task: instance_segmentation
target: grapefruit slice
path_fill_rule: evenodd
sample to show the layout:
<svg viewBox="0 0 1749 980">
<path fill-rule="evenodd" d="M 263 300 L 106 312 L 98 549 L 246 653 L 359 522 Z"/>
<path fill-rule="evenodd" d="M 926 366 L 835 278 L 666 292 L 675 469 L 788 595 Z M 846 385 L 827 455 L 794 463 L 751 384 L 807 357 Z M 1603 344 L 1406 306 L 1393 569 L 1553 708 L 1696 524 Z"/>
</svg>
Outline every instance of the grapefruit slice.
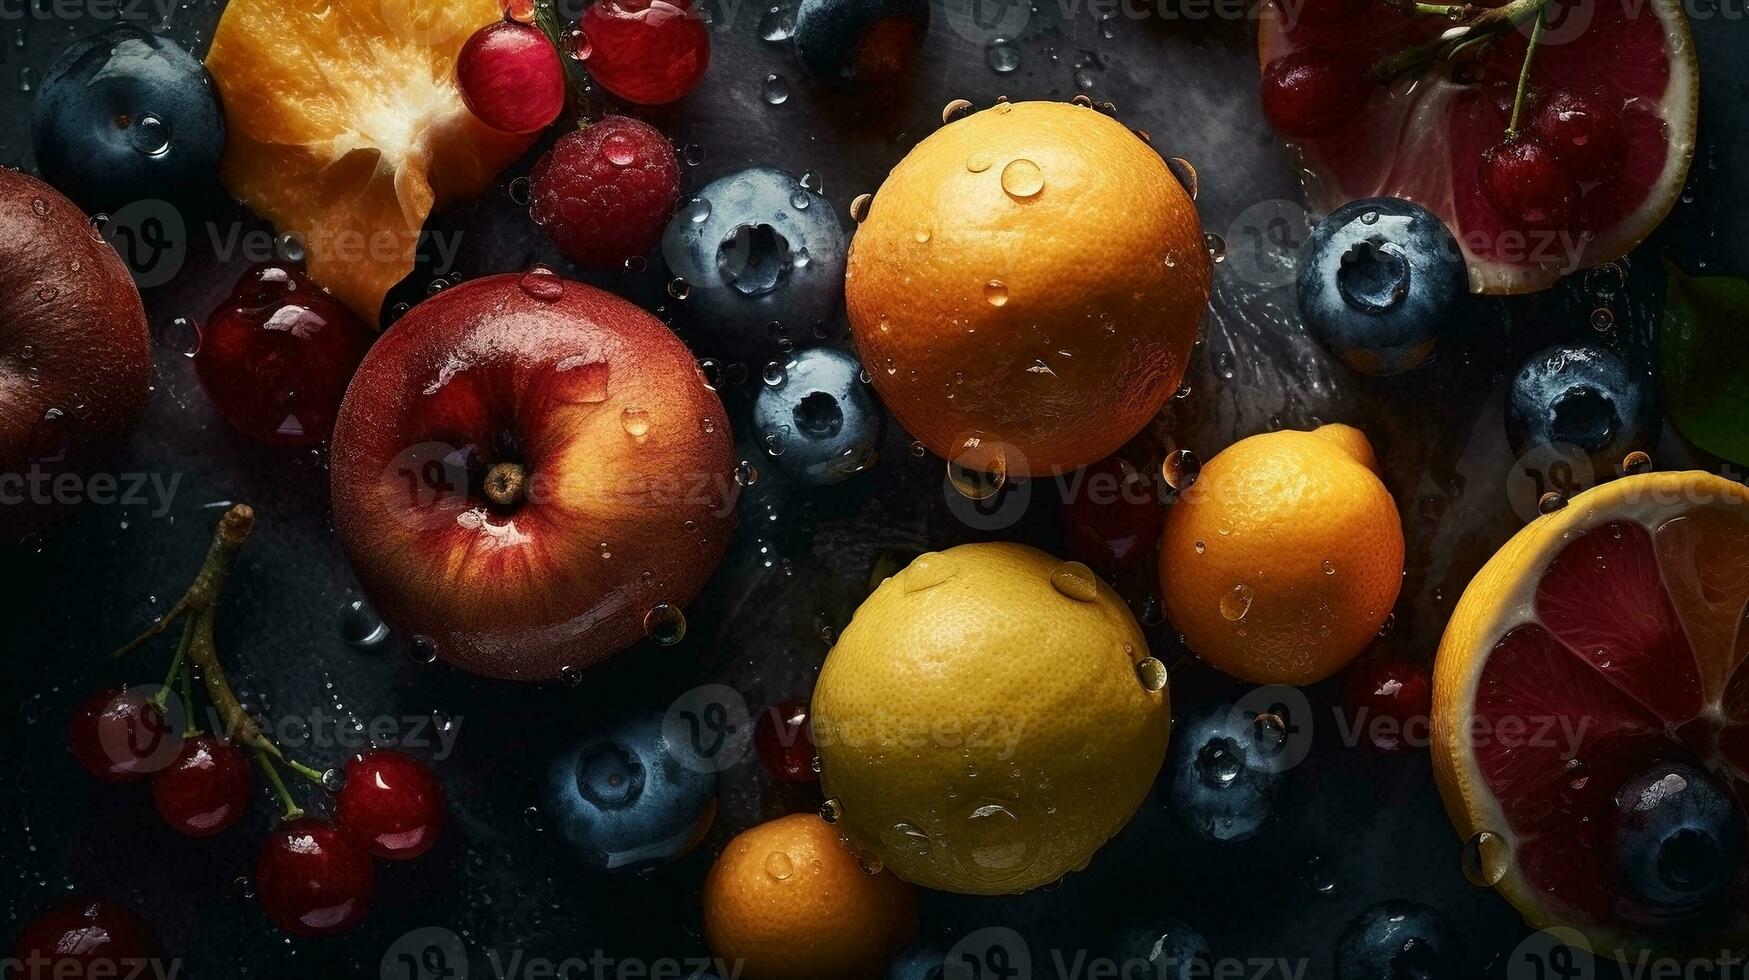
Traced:
<svg viewBox="0 0 1749 980">
<path fill-rule="evenodd" d="M 282 231 L 296 234 L 304 244 L 310 276 L 374 324 L 385 292 L 413 269 L 417 239 L 433 206 L 475 197 L 536 138 L 492 131 L 470 113 L 454 80 L 454 63 L 462 45 L 475 30 L 504 16 L 497 0 L 231 0 L 219 23 L 206 61 L 225 106 L 229 131 L 220 176 L 231 193 Z"/>
<path fill-rule="evenodd" d="M 1671 943 L 1673 932 L 1659 933 L 1620 883 L 1607 846 L 1617 790 L 1653 762 L 1694 764 L 1714 773 L 1742 804 L 1749 787 L 1749 489 L 1705 472 L 1629 476 L 1591 489 L 1520 530 L 1476 575 L 1457 604 L 1439 649 L 1434 681 L 1433 746 L 1435 776 L 1450 817 L 1467 841 L 1486 831 L 1499 846 L 1483 856 L 1496 887 L 1536 928 L 1569 927 L 1582 931 L 1594 950 L 1621 956 Z M 1681 943 L 1740 945 L 1749 935 L 1749 874 L 1740 873 L 1727 891 L 1726 907 L 1701 937 L 1685 927 Z"/>
<path fill-rule="evenodd" d="M 1529 82 L 1533 97 L 1567 89 L 1599 97 L 1620 110 L 1627 142 L 1625 169 L 1618 178 L 1584 185 L 1573 227 L 1552 231 L 1525 231 L 1505 227 L 1481 194 L 1477 172 L 1483 151 L 1504 136 L 1530 35 L 1529 22 L 1472 29 L 1471 38 L 1488 37 L 1450 61 L 1401 59 L 1401 72 L 1373 91 L 1338 130 L 1297 145 L 1309 205 L 1322 214 L 1352 200 L 1376 196 L 1406 197 L 1440 215 L 1464 247 L 1473 292 L 1514 295 L 1546 288 L 1566 274 L 1619 259 L 1647 236 L 1668 213 L 1681 193 L 1695 149 L 1698 74 L 1689 24 L 1678 0 L 1614 3 L 1580 0 L 1550 0 L 1548 29 L 1532 61 Z M 1289 15 L 1307 0 L 1271 0 L 1260 21 L 1259 53 L 1264 66 L 1291 52 L 1314 49 L 1369 67 L 1465 27 L 1443 16 L 1403 14 L 1379 2 L 1357 22 L 1312 25 Z M 1486 21 L 1489 3 L 1473 8 Z M 1512 9 L 1535 11 L 1517 0 Z"/>
</svg>

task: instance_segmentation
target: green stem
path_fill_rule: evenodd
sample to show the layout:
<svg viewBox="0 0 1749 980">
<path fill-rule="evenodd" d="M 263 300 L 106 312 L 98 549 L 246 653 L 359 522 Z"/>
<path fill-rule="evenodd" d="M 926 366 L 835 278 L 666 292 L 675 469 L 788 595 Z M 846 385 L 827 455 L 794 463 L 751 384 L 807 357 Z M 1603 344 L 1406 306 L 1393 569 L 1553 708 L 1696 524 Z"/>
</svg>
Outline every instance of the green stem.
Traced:
<svg viewBox="0 0 1749 980">
<path fill-rule="evenodd" d="M 191 618 L 184 621 L 184 628 L 166 676 L 152 702 L 161 716 L 166 711 L 168 699 L 180 674 L 186 669 L 186 655 L 192 640 L 195 625 Z"/>
<path fill-rule="evenodd" d="M 1436 62 L 1448 62 L 1460 51 L 1469 49 L 1477 39 L 1499 35 L 1513 29 L 1533 16 L 1540 15 L 1550 0 L 1513 0 L 1503 6 L 1479 9 L 1462 21 L 1428 41 L 1412 46 L 1378 61 L 1367 72 L 1368 76 L 1381 83 L 1387 83 L 1408 72 L 1423 69 Z"/>
<path fill-rule="evenodd" d="M 1528 90 L 1528 80 L 1533 59 L 1545 27 L 1546 19 L 1546 8 L 1538 8 L 1536 17 L 1519 76 L 1513 107 L 1507 130 L 1507 137 L 1514 138 L 1519 134 L 1519 121 Z"/>
<path fill-rule="evenodd" d="M 275 793 L 285 809 L 281 819 L 287 821 L 298 819 L 304 815 L 304 811 L 300 808 L 279 774 L 268 752 L 257 746 L 256 757 Z"/>
<path fill-rule="evenodd" d="M 202 731 L 198 721 L 198 714 L 193 697 L 192 670 L 186 659 L 183 659 L 179 673 L 179 681 L 185 714 L 185 737 L 199 735 Z"/>
<path fill-rule="evenodd" d="M 252 529 L 255 516 L 249 505 L 239 504 L 231 507 L 222 517 L 199 572 L 187 591 L 166 614 L 112 655 L 118 659 L 164 632 L 178 618 L 210 609 L 217 601 L 227 579 L 232 561 Z"/>
<path fill-rule="evenodd" d="M 279 758 L 296 773 L 326 789 L 327 785 L 324 777 L 324 773 L 282 754 Z"/>
</svg>

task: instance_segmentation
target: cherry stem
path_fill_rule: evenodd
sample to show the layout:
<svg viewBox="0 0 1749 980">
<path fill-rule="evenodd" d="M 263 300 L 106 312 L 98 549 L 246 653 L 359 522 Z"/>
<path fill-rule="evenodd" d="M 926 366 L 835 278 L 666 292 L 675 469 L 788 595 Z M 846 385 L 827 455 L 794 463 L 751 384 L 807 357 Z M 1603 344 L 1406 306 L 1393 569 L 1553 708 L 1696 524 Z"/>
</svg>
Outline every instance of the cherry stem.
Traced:
<svg viewBox="0 0 1749 980">
<path fill-rule="evenodd" d="M 1507 130 L 1507 138 L 1516 138 L 1519 133 L 1519 123 L 1523 106 L 1527 96 L 1529 75 L 1533 59 L 1545 27 L 1546 19 L 1546 8 L 1538 8 L 1519 77 L 1512 111 Z"/>
<path fill-rule="evenodd" d="M 193 697 L 192 676 L 192 670 L 185 657 L 179 671 L 179 680 L 185 715 L 185 736 L 192 736 L 201 734 L 201 729 L 198 722 L 198 715 Z"/>
<path fill-rule="evenodd" d="M 1376 62 L 1366 73 L 1375 81 L 1386 83 L 1407 72 L 1422 69 L 1435 62 L 1450 62 L 1462 51 L 1471 50 L 1478 39 L 1505 33 L 1531 17 L 1540 15 L 1550 0 L 1512 0 L 1503 6 L 1476 10 L 1473 6 L 1464 8 L 1473 11 L 1467 18 L 1428 41 L 1405 49 Z"/>
<path fill-rule="evenodd" d="M 269 753 L 264 749 L 256 747 L 256 759 L 285 809 L 282 818 L 285 822 L 303 817 L 304 812 L 298 805 L 277 770 Z"/>
<path fill-rule="evenodd" d="M 324 773 L 290 758 L 282 755 L 281 760 L 296 773 L 326 789 L 327 785 Z"/>
<path fill-rule="evenodd" d="M 507 508 L 515 506 L 522 502 L 527 481 L 526 470 L 518 463 L 499 463 L 492 466 L 485 475 L 483 493 L 496 505 Z"/>
<path fill-rule="evenodd" d="M 247 505 L 239 504 L 230 508 L 221 519 L 197 577 L 182 598 L 162 617 L 112 655 L 119 659 L 162 633 L 180 616 L 209 610 L 216 602 L 224 586 L 232 560 L 252 530 L 255 517 L 253 509 Z"/>
</svg>

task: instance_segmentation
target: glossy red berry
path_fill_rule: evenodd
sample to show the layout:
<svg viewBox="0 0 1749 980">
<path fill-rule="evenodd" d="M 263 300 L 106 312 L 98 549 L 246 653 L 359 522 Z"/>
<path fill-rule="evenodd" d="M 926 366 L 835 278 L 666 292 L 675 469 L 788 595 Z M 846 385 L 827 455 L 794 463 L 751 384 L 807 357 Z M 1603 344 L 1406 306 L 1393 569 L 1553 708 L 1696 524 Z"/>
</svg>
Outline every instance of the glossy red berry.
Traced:
<svg viewBox="0 0 1749 980">
<path fill-rule="evenodd" d="M 1064 483 L 1060 514 L 1066 546 L 1076 558 L 1102 571 L 1122 570 L 1134 567 L 1159 539 L 1163 528 L 1163 512 L 1154 490 L 1131 463 L 1115 455 L 1084 468 L 1077 478 Z"/>
<path fill-rule="evenodd" d="M 1627 136 L 1621 113 L 1601 97 L 1572 90 L 1558 90 L 1540 101 L 1532 112 L 1528 129 L 1562 157 L 1573 177 L 1582 182 L 1605 182 L 1620 176 L 1625 167 L 1627 154 Z"/>
<path fill-rule="evenodd" d="M 246 813 L 252 784 L 251 765 L 241 750 L 210 735 L 198 735 L 185 740 L 174 763 L 153 777 L 151 787 L 154 804 L 159 814 L 171 827 L 188 836 L 203 837 L 217 834 L 233 826 Z"/>
<path fill-rule="evenodd" d="M 92 776 L 109 783 L 125 783 L 139 780 L 170 765 L 176 759 L 180 740 L 161 712 L 142 691 L 117 687 L 103 690 L 89 697 L 75 709 L 69 727 L 69 745 L 76 759 Z"/>
<path fill-rule="evenodd" d="M 1290 30 L 1298 25 L 1327 26 L 1353 22 L 1373 8 L 1372 0 L 1300 0 L 1296 3 L 1292 0 L 1281 0 L 1279 7 L 1285 27 Z"/>
<path fill-rule="evenodd" d="M 258 861 L 256 884 L 258 897 L 269 919 L 286 932 L 305 938 L 317 938 L 342 934 L 357 926 L 365 917 L 375 891 L 375 868 L 368 853 L 330 823 L 312 818 L 300 818 L 282 823 L 270 833 Z"/>
<path fill-rule="evenodd" d="M 566 81 L 563 63 L 556 48 L 540 29 L 512 19 L 489 24 L 471 35 L 457 56 L 456 78 L 465 102 L 476 117 L 492 128 L 507 133 L 533 133 L 555 122 L 565 107 Z"/>
<path fill-rule="evenodd" d="M 26 926 L 16 942 L 12 955 L 15 962 L 5 976 L 26 980 L 75 980 L 167 975 L 161 946 L 152 928 L 136 914 L 118 904 L 96 899 L 76 898 L 53 907 Z"/>
<path fill-rule="evenodd" d="M 630 257 L 646 255 L 656 244 L 680 194 L 680 169 L 672 146 L 659 130 L 641 121 L 620 116 L 606 116 L 585 130 L 565 134 L 537 163 L 531 173 L 530 216 L 567 257 L 583 266 L 617 267 Z"/>
<path fill-rule="evenodd" d="M 194 358 L 199 383 L 220 413 L 244 434 L 259 441 L 283 445 L 315 445 L 329 437 L 346 386 L 375 336 L 347 307 L 292 267 L 269 264 L 253 268 L 242 277 L 232 295 L 209 317 Z"/>
<path fill-rule="evenodd" d="M 445 822 L 445 796 L 441 784 L 427 766 L 402 752 L 374 748 L 352 759 L 345 768 L 343 786 L 335 795 L 334 821 L 349 837 L 378 857 L 390 860 L 408 860 L 427 852 L 439 837 Z"/>
<path fill-rule="evenodd" d="M 1342 690 L 1342 702 L 1352 728 L 1365 743 L 1386 752 L 1425 747 L 1430 736 L 1431 682 L 1427 669 L 1419 664 L 1394 656 L 1383 656 L 1359 662 L 1348 671 Z"/>
<path fill-rule="evenodd" d="M 812 765 L 817 752 L 811 736 L 809 702 L 800 700 L 790 700 L 773 705 L 759 716 L 755 726 L 754 741 L 756 752 L 762 764 L 773 777 L 786 782 L 803 783 L 817 781 L 819 777 Z"/>
<path fill-rule="evenodd" d="M 1578 185 L 1565 161 L 1546 143 L 1534 136 L 1521 135 L 1503 141 L 1484 151 L 1478 176 L 1483 197 L 1508 227 L 1524 230 L 1550 231 L 1569 228 L 1579 194 Z"/>
<path fill-rule="evenodd" d="M 1263 111 L 1274 128 L 1284 136 L 1297 139 L 1314 138 L 1331 134 L 1361 113 L 1373 87 L 1362 68 L 1352 57 L 1327 55 L 1309 49 L 1289 54 L 1270 63 L 1263 73 L 1261 95 Z"/>
<path fill-rule="evenodd" d="M 651 105 L 675 102 L 691 92 L 702 78 L 709 65 L 710 41 L 707 26 L 689 3 L 672 3 L 667 0 L 596 0 L 586 8 L 580 22 L 581 35 L 574 41 L 573 55 L 583 61 L 593 78 L 607 91 L 630 102 Z"/>
</svg>

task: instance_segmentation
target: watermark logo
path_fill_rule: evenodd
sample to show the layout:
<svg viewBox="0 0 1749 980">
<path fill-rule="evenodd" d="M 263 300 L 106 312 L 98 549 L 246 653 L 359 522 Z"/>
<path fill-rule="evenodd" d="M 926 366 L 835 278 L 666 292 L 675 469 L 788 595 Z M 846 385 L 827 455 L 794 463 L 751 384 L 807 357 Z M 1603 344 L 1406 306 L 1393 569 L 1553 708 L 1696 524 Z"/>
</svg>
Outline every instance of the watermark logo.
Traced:
<svg viewBox="0 0 1749 980">
<path fill-rule="evenodd" d="M 385 951 L 380 964 L 380 980 L 468 980 L 470 970 L 467 947 L 456 933 L 446 928 L 433 926 L 416 929 L 402 936 Z"/>
<path fill-rule="evenodd" d="M 1285 286 L 1293 282 L 1297 276 L 1299 254 L 1310 233 L 1314 223 L 1309 212 L 1297 202 L 1281 199 L 1272 199 L 1252 205 L 1237 215 L 1226 231 L 1227 255 L 1226 266 L 1233 275 L 1260 287 L 1271 288 Z"/>
<path fill-rule="evenodd" d="M 729 769 L 745 757 L 753 737 L 753 726 L 746 702 L 739 692 L 727 685 L 711 684 L 692 689 L 673 702 L 664 716 L 662 730 L 670 749 L 683 764 L 696 771 L 714 773 Z"/>
</svg>

